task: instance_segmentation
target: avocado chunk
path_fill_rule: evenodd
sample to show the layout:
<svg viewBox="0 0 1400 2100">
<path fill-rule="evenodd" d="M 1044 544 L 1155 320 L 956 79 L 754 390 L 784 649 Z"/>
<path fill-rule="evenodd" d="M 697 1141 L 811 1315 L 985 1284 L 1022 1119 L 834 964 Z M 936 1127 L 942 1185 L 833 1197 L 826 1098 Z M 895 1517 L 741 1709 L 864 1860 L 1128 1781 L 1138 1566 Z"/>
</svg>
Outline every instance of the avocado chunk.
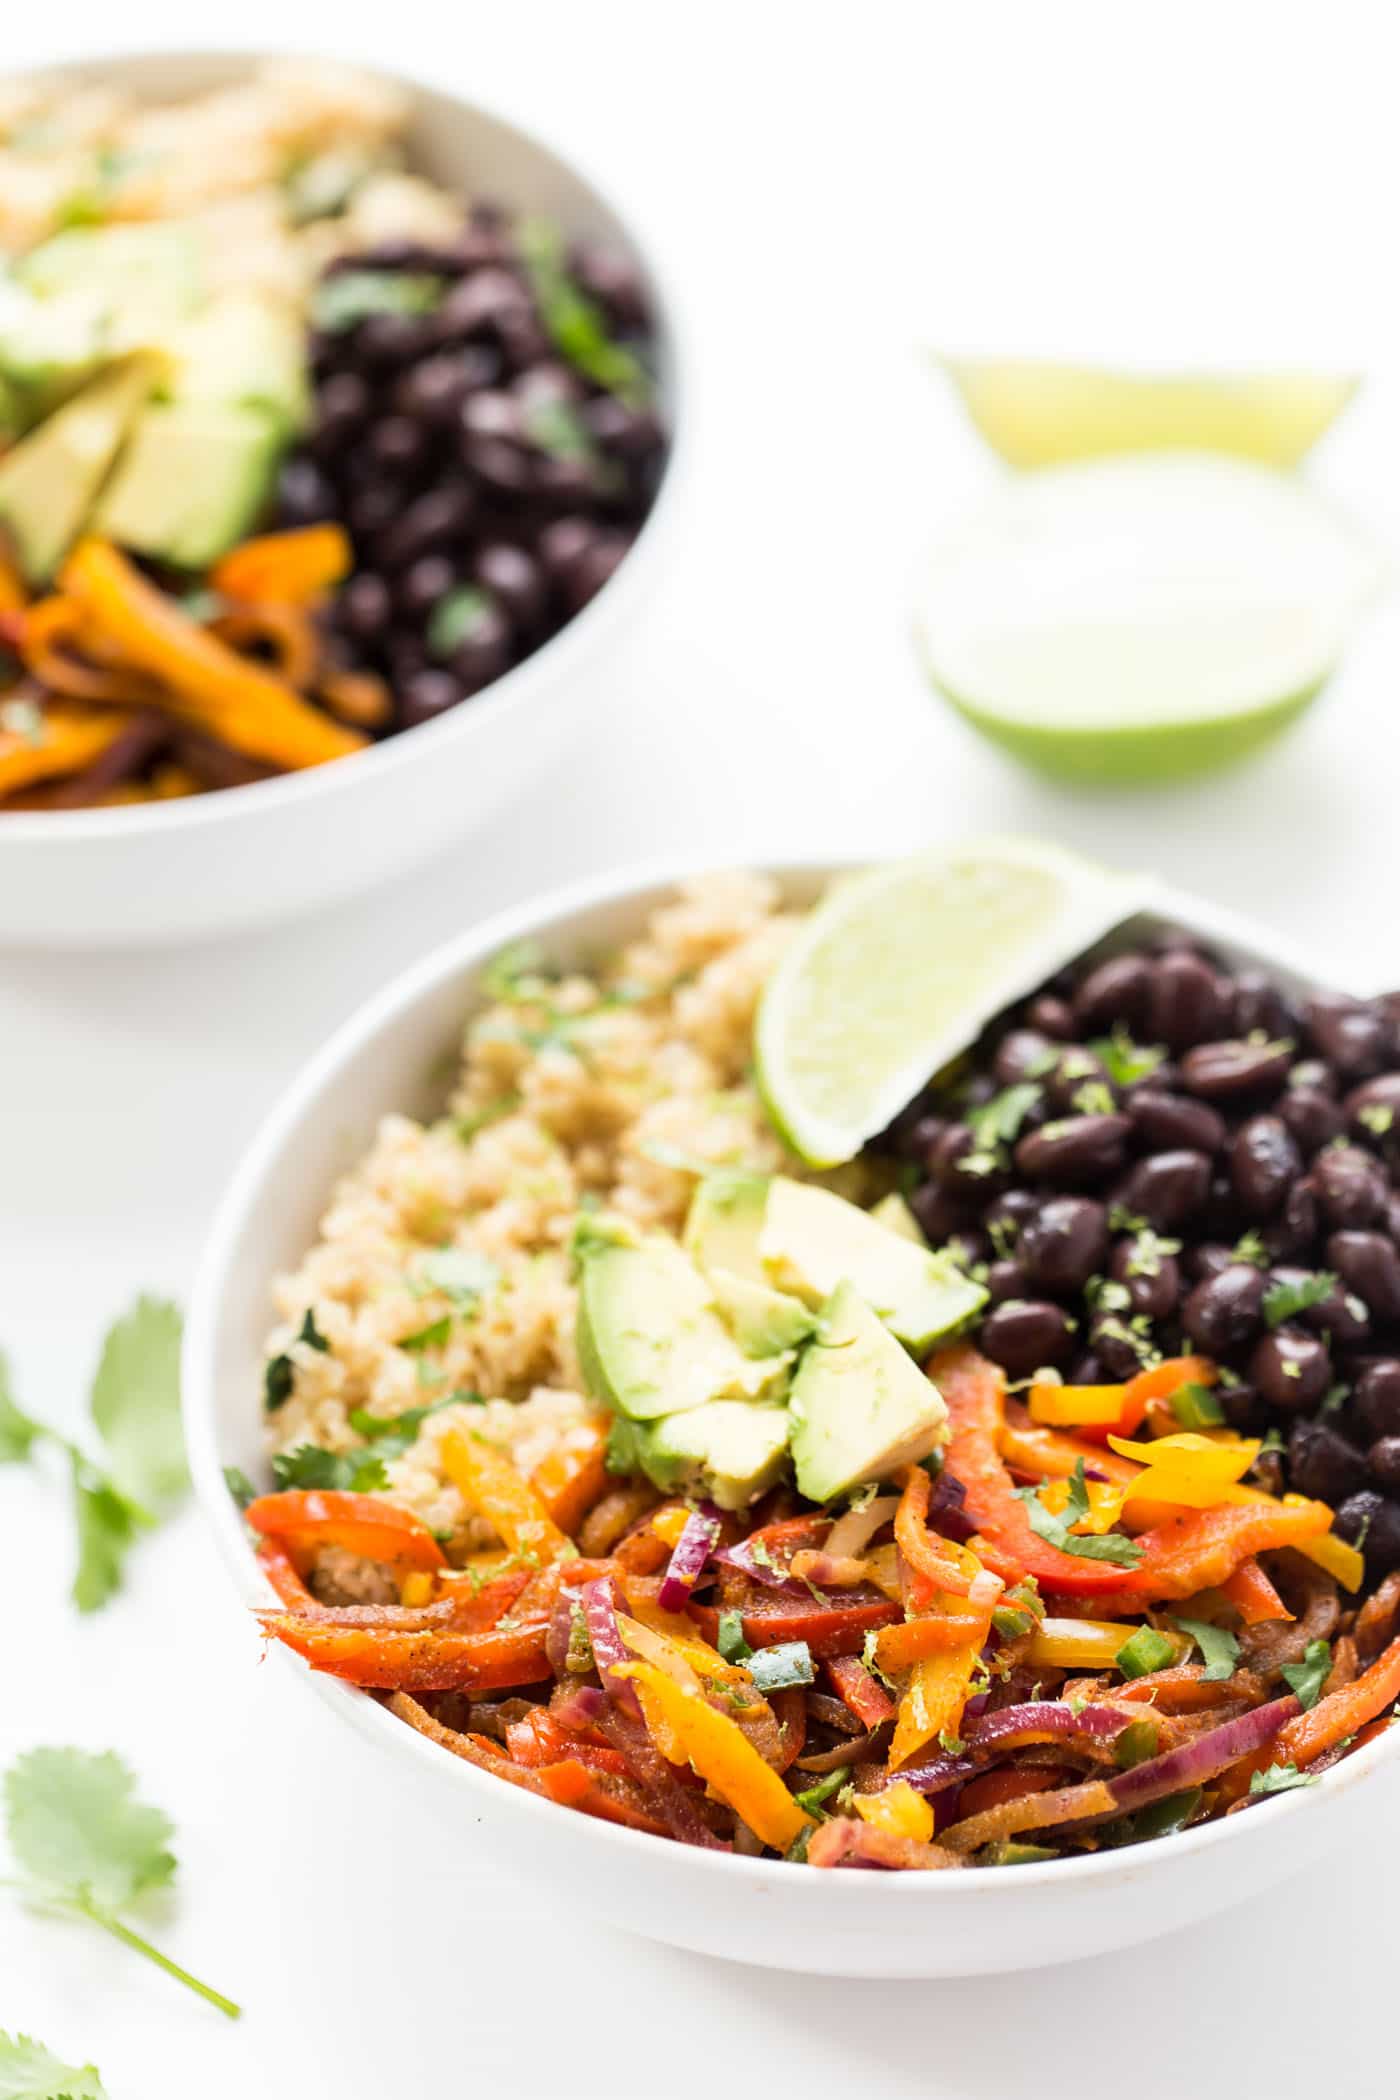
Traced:
<svg viewBox="0 0 1400 2100">
<path fill-rule="evenodd" d="M 787 1408 L 735 1400 L 718 1400 L 641 1425 L 617 1424 L 623 1432 L 610 1449 L 610 1464 L 643 1471 L 663 1491 L 709 1496 L 723 1510 L 742 1510 L 768 1490 L 780 1477 L 786 1458 L 789 1424 Z"/>
<path fill-rule="evenodd" d="M 192 570 L 205 567 L 245 535 L 268 498 L 282 439 L 277 424 L 262 411 L 210 402 L 177 402 L 152 405 L 141 417 L 96 513 L 95 528 L 123 546 Z"/>
<path fill-rule="evenodd" d="M 760 1358 L 799 1348 L 815 1331 L 817 1322 L 813 1314 L 796 1298 L 720 1268 L 709 1272 L 709 1281 L 718 1308 L 732 1335 L 746 1355 Z"/>
<path fill-rule="evenodd" d="M 156 339 L 150 331 L 164 331 L 195 309 L 203 294 L 203 261 L 199 239 L 191 228 L 171 221 L 69 228 L 52 236 L 14 264 L 14 277 L 45 303 L 74 298 L 99 301 L 107 314 L 108 351 L 141 347 Z"/>
<path fill-rule="evenodd" d="M 295 434 L 307 419 L 308 393 L 302 331 L 291 310 L 281 302 L 251 291 L 230 291 L 215 298 L 171 335 L 170 348 L 173 364 L 170 394 L 175 400 L 213 402 L 263 411 L 285 435 Z"/>
<path fill-rule="evenodd" d="M 42 302 L 14 281 L 0 277 L 0 387 L 7 399 L 7 428 L 21 434 L 76 391 L 106 361 L 104 312 L 99 301 L 82 297 Z"/>
<path fill-rule="evenodd" d="M 892 1192 L 875 1204 L 869 1212 L 870 1217 L 888 1230 L 921 1247 L 926 1247 L 928 1242 L 911 1208 L 902 1195 Z"/>
<path fill-rule="evenodd" d="M 91 383 L 20 442 L 0 462 L 0 522 L 10 531 L 23 572 L 31 583 L 46 582 L 87 520 L 113 461 L 159 374 L 158 360 L 140 355 L 127 360 Z"/>
<path fill-rule="evenodd" d="M 842 1281 L 824 1307 L 820 1335 L 803 1355 L 789 1395 L 790 1440 L 799 1491 L 813 1501 L 824 1502 L 865 1482 L 887 1478 L 904 1465 L 927 1456 L 942 1439 L 947 1416 L 944 1400 L 850 1282 Z"/>
<path fill-rule="evenodd" d="M 684 1244 L 691 1257 L 707 1274 L 719 1270 L 764 1285 L 767 1281 L 759 1254 L 759 1242 L 770 1183 L 767 1177 L 737 1170 L 721 1169 L 702 1178 L 693 1195 L 684 1231 Z"/>
<path fill-rule="evenodd" d="M 768 1280 L 814 1307 L 822 1304 L 843 1280 L 849 1281 L 900 1341 L 918 1353 L 960 1330 L 986 1304 L 987 1292 L 967 1277 L 948 1256 L 916 1244 L 842 1198 L 822 1188 L 779 1177 L 770 1184 L 759 1245 Z"/>
<path fill-rule="evenodd" d="M 659 1234 L 632 1246 L 604 1242 L 581 1248 L 576 1340 L 585 1380 L 592 1395 L 633 1420 L 644 1421 L 689 1410 L 718 1399 L 758 1400 L 778 1392 L 785 1384 L 791 1358 L 784 1354 L 755 1359 L 745 1355 L 720 1317 L 709 1284 L 679 1246 Z"/>
</svg>

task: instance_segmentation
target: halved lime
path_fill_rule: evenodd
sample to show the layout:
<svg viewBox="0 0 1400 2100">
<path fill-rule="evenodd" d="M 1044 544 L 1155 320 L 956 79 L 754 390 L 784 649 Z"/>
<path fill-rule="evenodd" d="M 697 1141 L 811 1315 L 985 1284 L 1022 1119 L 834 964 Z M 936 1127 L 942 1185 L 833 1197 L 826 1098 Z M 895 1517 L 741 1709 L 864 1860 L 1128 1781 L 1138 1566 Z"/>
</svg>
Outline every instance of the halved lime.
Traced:
<svg viewBox="0 0 1400 2100">
<path fill-rule="evenodd" d="M 1011 465 L 1028 468 L 1113 453 L 1182 448 L 1217 451 L 1282 467 L 1296 464 L 1347 406 L 1360 383 L 1355 377 L 1307 373 L 1213 374 L 1138 374 L 1035 359 L 943 359 L 972 420 L 986 441 Z"/>
<path fill-rule="evenodd" d="M 965 841 L 840 882 L 808 918 L 765 987 L 755 1031 L 756 1075 L 770 1115 L 787 1142 L 811 1166 L 831 1166 L 846 1160 L 912 1100 L 930 1077 L 966 1049 L 989 1019 L 1017 996 L 1027 992 L 1144 904 L 1149 886 L 1140 878 L 1119 876 L 1048 844 L 1030 840 L 982 839 Z"/>
<path fill-rule="evenodd" d="M 1333 670 L 1378 570 L 1371 552 L 1296 477 L 1217 455 L 1165 452 L 1090 462 L 1013 478 L 933 554 L 919 616 L 921 645 L 934 682 L 972 723 L 1037 768 L 1081 781 L 1165 781 L 1208 769 L 1262 744 L 1306 706 Z"/>
</svg>

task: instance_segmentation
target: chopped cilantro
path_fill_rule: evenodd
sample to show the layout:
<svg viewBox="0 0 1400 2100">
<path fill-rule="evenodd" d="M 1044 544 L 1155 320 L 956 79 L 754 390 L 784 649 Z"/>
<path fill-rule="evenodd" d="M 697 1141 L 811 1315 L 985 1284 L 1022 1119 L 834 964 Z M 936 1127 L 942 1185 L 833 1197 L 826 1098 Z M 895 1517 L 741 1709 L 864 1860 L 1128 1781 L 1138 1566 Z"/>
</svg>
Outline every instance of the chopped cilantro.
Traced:
<svg viewBox="0 0 1400 2100">
<path fill-rule="evenodd" d="M 441 300 L 445 282 L 441 277 L 422 273 L 366 269 L 349 269 L 332 274 L 322 281 L 313 294 L 312 315 L 315 326 L 333 334 L 349 330 L 371 315 L 388 314 L 415 316 L 432 311 Z"/>
<path fill-rule="evenodd" d="M 1119 1202 L 1114 1202 L 1109 1206 L 1108 1221 L 1110 1232 L 1137 1235 L 1148 1228 L 1148 1222 L 1146 1218 L 1129 1210 L 1126 1206 Z"/>
<path fill-rule="evenodd" d="M 408 1353 L 418 1353 L 443 1346 L 450 1338 L 452 1327 L 452 1316 L 447 1314 L 410 1334 L 400 1338 L 396 1345 L 401 1350 Z"/>
<path fill-rule="evenodd" d="M 1267 1796 L 1317 1784 L 1317 1776 L 1300 1772 L 1292 1761 L 1281 1764 L 1274 1764 L 1263 1770 L 1254 1772 L 1250 1778 L 1249 1791 L 1251 1797 Z"/>
<path fill-rule="evenodd" d="M 1143 1276 L 1154 1277 L 1160 1274 L 1162 1260 L 1181 1251 L 1181 1242 L 1177 1239 L 1160 1236 L 1148 1226 L 1137 1234 L 1131 1244 L 1126 1261 L 1127 1273 L 1131 1276 Z"/>
<path fill-rule="evenodd" d="M 1119 1024 L 1109 1037 L 1096 1039 L 1088 1046 L 1114 1086 L 1128 1087 L 1149 1076 L 1166 1058 L 1164 1046 L 1139 1046 Z"/>
<path fill-rule="evenodd" d="M 1251 1228 L 1244 1233 L 1231 1251 L 1231 1259 L 1234 1263 L 1251 1265 L 1261 1268 L 1268 1268 L 1270 1259 L 1268 1250 L 1258 1232 Z"/>
<path fill-rule="evenodd" d="M 1223 1681 L 1232 1676 L 1237 1666 L 1240 1652 L 1238 1639 L 1228 1630 L 1198 1619 L 1174 1616 L 1173 1624 L 1193 1640 L 1200 1653 L 1204 1666 L 1202 1673 L 1204 1681 Z"/>
<path fill-rule="evenodd" d="M 1024 1082 L 1007 1087 L 982 1106 L 969 1114 L 968 1120 L 977 1153 L 992 1153 L 999 1144 L 1008 1144 L 1015 1138 L 1025 1119 L 1040 1099 L 1040 1088 L 1032 1083 Z M 965 1158 L 959 1165 L 966 1166 Z"/>
<path fill-rule="evenodd" d="M 1071 1105 L 1078 1113 L 1086 1115 L 1110 1115 L 1116 1111 L 1116 1102 L 1109 1086 L 1103 1080 L 1089 1080 L 1078 1087 L 1071 1096 Z"/>
<path fill-rule="evenodd" d="M 469 1249 L 451 1247 L 436 1250 L 422 1257 L 418 1263 L 414 1288 L 441 1293 L 461 1312 L 475 1312 L 481 1297 L 497 1287 L 501 1279 L 501 1269 L 485 1257 Z"/>
<path fill-rule="evenodd" d="M 1357 1112 L 1357 1119 L 1374 1137 L 1381 1138 L 1388 1134 L 1394 1123 L 1394 1107 L 1378 1102 L 1363 1105 Z"/>
<path fill-rule="evenodd" d="M 389 1483 L 383 1460 L 376 1454 L 360 1450 L 342 1453 L 332 1451 L 311 1443 L 304 1443 L 289 1451 L 276 1454 L 272 1461 L 273 1476 L 279 1490 L 347 1490 L 358 1494 L 386 1489 Z"/>
<path fill-rule="evenodd" d="M 853 1769 L 850 1765 L 842 1765 L 825 1775 L 812 1786 L 793 1795 L 797 1805 L 810 1815 L 820 1814 L 824 1803 L 834 1794 L 838 1793 L 851 1777 Z"/>
<path fill-rule="evenodd" d="M 283 1352 L 268 1361 L 264 1374 L 264 1404 L 268 1413 L 278 1410 L 291 1395 L 294 1387 L 295 1366 L 290 1354 Z M 313 1310 L 308 1308 L 295 1340 L 321 1353 L 329 1353 L 330 1344 L 317 1328 Z"/>
<path fill-rule="evenodd" d="M 439 659 L 450 657 L 460 645 L 493 619 L 496 610 L 495 602 L 490 593 L 475 585 L 463 585 L 448 591 L 436 602 L 428 619 L 425 637 L 429 653 Z"/>
<path fill-rule="evenodd" d="M 1136 1541 L 1111 1532 L 1095 1535 L 1075 1536 L 1069 1528 L 1089 1515 L 1089 1504 L 1083 1459 L 1079 1459 L 1069 1485 L 1069 1497 L 1063 1512 L 1050 1512 L 1039 1499 L 1038 1490 L 1029 1486 L 1014 1491 L 1025 1506 L 1032 1532 L 1059 1550 L 1080 1558 L 1106 1561 L 1123 1566 L 1135 1566 L 1142 1557 L 1144 1548 Z"/>
<path fill-rule="evenodd" d="M 957 1756 L 963 1753 L 967 1747 L 966 1740 L 946 1728 L 938 1732 L 939 1747 L 946 1755 Z"/>
<path fill-rule="evenodd" d="M 1307 1645 L 1302 1660 L 1294 1664 L 1286 1664 L 1281 1667 L 1281 1674 L 1298 1698 L 1302 1708 L 1309 1709 L 1317 1703 L 1332 1666 L 1332 1651 L 1326 1639 L 1315 1639 Z"/>
<path fill-rule="evenodd" d="M 64 2064 L 45 2046 L 27 2035 L 0 2031 L 0 2092 L 9 2100 L 108 2100 L 98 2069 L 92 2064 L 81 2066 Z"/>
<path fill-rule="evenodd" d="M 1295 1282 L 1277 1281 L 1264 1291 L 1262 1309 L 1265 1320 L 1270 1328 L 1276 1328 L 1299 1313 L 1326 1300 L 1337 1287 L 1338 1279 L 1332 1272 L 1321 1271 Z"/>
<path fill-rule="evenodd" d="M 649 374 L 634 353 L 609 337 L 601 311 L 581 290 L 566 268 L 563 235 L 549 220 L 526 220 L 518 229 L 519 246 L 530 278 L 540 318 L 556 349 L 585 376 L 636 409 L 645 406 L 651 398 Z"/>
</svg>

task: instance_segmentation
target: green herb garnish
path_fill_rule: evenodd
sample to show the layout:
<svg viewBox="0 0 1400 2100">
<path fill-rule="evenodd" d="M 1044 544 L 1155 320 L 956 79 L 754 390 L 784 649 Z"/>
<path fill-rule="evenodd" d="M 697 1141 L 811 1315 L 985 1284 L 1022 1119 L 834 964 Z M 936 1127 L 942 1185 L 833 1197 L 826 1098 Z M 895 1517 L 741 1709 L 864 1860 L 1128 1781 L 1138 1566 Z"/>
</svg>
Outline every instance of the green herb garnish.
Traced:
<svg viewBox="0 0 1400 2100">
<path fill-rule="evenodd" d="M 1248 1790 L 1252 1797 L 1267 1796 L 1317 1784 L 1317 1776 L 1300 1772 L 1292 1761 L 1281 1764 L 1274 1764 L 1264 1770 L 1252 1773 Z"/>
<path fill-rule="evenodd" d="M 1309 1709 L 1317 1703 L 1332 1666 L 1332 1654 L 1330 1644 L 1324 1639 L 1315 1639 L 1307 1645 L 1301 1662 L 1281 1665 L 1281 1674 L 1297 1697 L 1303 1710 Z"/>
<path fill-rule="evenodd" d="M 600 309 L 587 297 L 566 270 L 564 240 L 560 230 L 548 221 L 535 220 L 522 223 L 517 237 L 530 279 L 541 321 L 557 350 L 588 378 L 636 409 L 648 405 L 652 385 L 642 364 L 632 352 L 610 338 Z"/>
<path fill-rule="evenodd" d="M 722 1659 L 732 1664 L 744 1664 L 754 1652 L 744 1637 L 742 1614 L 736 1609 L 720 1611 L 716 1644 Z"/>
<path fill-rule="evenodd" d="M 96 2067 L 90 2064 L 82 2067 L 66 2065 L 41 2044 L 26 2035 L 10 2035 L 0 2029 L 0 2093 L 7 2100 L 108 2100 Z"/>
<path fill-rule="evenodd" d="M 1268 1268 L 1270 1259 L 1268 1250 L 1258 1232 L 1251 1228 L 1244 1233 L 1231 1251 L 1231 1259 L 1234 1263 L 1251 1265 L 1261 1268 Z"/>
<path fill-rule="evenodd" d="M 1120 1087 L 1130 1086 L 1147 1077 L 1166 1059 L 1165 1047 L 1138 1045 L 1120 1024 L 1109 1037 L 1094 1040 L 1087 1046 L 1101 1065 L 1111 1083 Z"/>
<path fill-rule="evenodd" d="M 275 1412 L 292 1396 L 295 1379 L 295 1364 L 289 1353 L 283 1352 L 268 1360 L 264 1374 L 264 1403 L 266 1411 Z M 330 1344 L 317 1327 L 313 1311 L 308 1307 L 295 1340 L 321 1353 L 329 1353 Z"/>
<path fill-rule="evenodd" d="M 1039 1101 L 1041 1089 L 1036 1085 L 1024 1082 L 1007 1087 L 982 1106 L 969 1114 L 967 1119 L 977 1153 L 992 1153 L 999 1144 L 1009 1144 L 1016 1136 L 1026 1117 Z"/>
<path fill-rule="evenodd" d="M 1069 1485 L 1069 1497 L 1063 1512 L 1053 1513 L 1042 1504 L 1034 1487 L 1025 1487 L 1014 1491 L 1025 1506 L 1032 1531 L 1045 1542 L 1075 1557 L 1105 1561 L 1124 1566 L 1134 1566 L 1141 1560 L 1144 1549 L 1139 1542 L 1111 1532 L 1097 1535 L 1075 1536 L 1070 1529 L 1071 1525 L 1084 1519 L 1090 1512 L 1083 1459 L 1079 1459 Z"/>
<path fill-rule="evenodd" d="M 1173 1624 L 1194 1642 L 1200 1653 L 1204 1667 L 1201 1675 L 1205 1681 L 1224 1681 L 1233 1675 L 1238 1663 L 1240 1649 L 1238 1639 L 1228 1630 L 1198 1619 L 1174 1616 Z"/>
<path fill-rule="evenodd" d="M 258 1491 L 240 1468 L 231 1466 L 223 1468 L 223 1476 L 226 1488 L 240 1511 L 245 1511 L 258 1496 Z"/>
<path fill-rule="evenodd" d="M 430 653 L 437 658 L 449 658 L 462 642 L 470 638 L 494 612 L 494 600 L 488 592 L 475 585 L 465 585 L 448 591 L 434 606 L 426 628 L 426 642 Z"/>
<path fill-rule="evenodd" d="M 322 279 L 312 296 L 312 319 L 315 326 L 332 334 L 346 331 L 373 315 L 386 314 L 417 316 L 434 311 L 443 296 L 444 280 L 439 276 L 422 273 L 347 268 Z"/>
<path fill-rule="evenodd" d="M 843 1765 L 824 1776 L 810 1788 L 794 1794 L 794 1801 L 810 1815 L 818 1814 L 827 1800 L 841 1789 L 852 1776 L 853 1766 Z"/>
<path fill-rule="evenodd" d="M 396 1346 L 406 1353 L 417 1354 L 444 1346 L 450 1338 L 452 1329 L 452 1315 L 444 1314 L 438 1319 L 399 1339 Z"/>
<path fill-rule="evenodd" d="M 1327 1299 L 1337 1287 L 1338 1279 L 1334 1273 L 1322 1271 L 1295 1282 L 1278 1281 L 1265 1290 L 1262 1301 L 1262 1310 L 1266 1323 L 1273 1328 Z"/>
</svg>

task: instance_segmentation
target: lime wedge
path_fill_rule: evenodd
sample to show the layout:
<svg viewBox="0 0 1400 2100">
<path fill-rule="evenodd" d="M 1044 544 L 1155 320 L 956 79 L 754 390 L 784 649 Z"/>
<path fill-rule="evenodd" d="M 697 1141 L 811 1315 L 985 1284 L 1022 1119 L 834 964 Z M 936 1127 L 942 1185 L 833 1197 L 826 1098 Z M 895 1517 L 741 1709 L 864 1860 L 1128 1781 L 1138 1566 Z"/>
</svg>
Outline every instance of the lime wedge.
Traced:
<svg viewBox="0 0 1400 2100">
<path fill-rule="evenodd" d="M 991 1016 L 1067 963 L 1146 901 L 1149 886 L 1138 878 L 1120 877 L 1045 843 L 1023 840 L 970 840 L 840 882 L 808 918 L 766 985 L 755 1026 L 757 1080 L 773 1121 L 791 1147 L 811 1166 L 832 1166 L 850 1158 L 912 1100 L 929 1078 L 968 1047 Z"/>
<path fill-rule="evenodd" d="M 1079 781 L 1164 781 L 1211 769 L 1258 746 L 1306 707 L 1333 669 L 1379 571 L 1373 554 L 1295 477 L 1209 453 L 1157 453 L 1090 462 L 1011 479 L 933 555 L 919 617 L 921 644 L 934 682 L 972 724 L 1034 766 Z"/>
<path fill-rule="evenodd" d="M 1146 375 L 1032 359 L 943 360 L 979 433 L 1011 465 L 1028 468 L 1113 453 L 1183 448 L 1217 451 L 1281 467 L 1295 465 L 1348 405 L 1360 382 L 1355 377 L 1304 373 Z"/>
</svg>

